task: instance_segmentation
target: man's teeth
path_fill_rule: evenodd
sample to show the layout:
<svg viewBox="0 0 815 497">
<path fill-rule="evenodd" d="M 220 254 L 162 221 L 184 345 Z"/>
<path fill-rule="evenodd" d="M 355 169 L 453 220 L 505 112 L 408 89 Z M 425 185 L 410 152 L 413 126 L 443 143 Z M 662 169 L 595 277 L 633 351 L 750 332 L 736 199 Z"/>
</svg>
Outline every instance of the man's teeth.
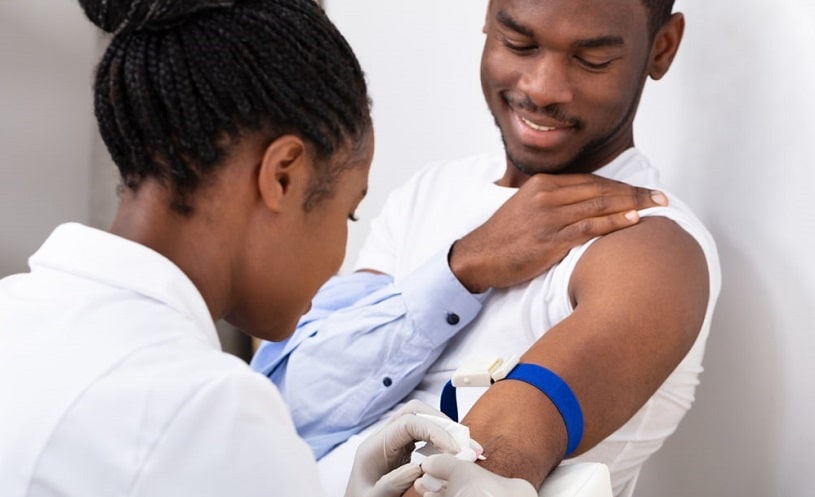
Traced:
<svg viewBox="0 0 815 497">
<path fill-rule="evenodd" d="M 534 123 L 523 117 L 519 116 L 524 123 L 525 124 L 531 128 L 538 131 L 552 131 L 558 128 L 552 127 L 542 126 Z"/>
</svg>

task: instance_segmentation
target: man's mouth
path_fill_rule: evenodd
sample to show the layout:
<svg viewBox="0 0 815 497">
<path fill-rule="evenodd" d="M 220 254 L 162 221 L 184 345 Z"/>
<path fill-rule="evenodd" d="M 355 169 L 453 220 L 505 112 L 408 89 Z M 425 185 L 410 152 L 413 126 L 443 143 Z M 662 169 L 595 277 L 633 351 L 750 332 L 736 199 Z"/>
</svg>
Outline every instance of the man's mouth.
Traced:
<svg viewBox="0 0 815 497">
<path fill-rule="evenodd" d="M 522 146 L 551 151 L 567 146 L 569 141 L 573 139 L 576 128 L 575 124 L 550 118 L 544 115 L 532 115 L 528 113 L 521 114 L 516 110 L 512 112 L 511 126 L 514 130 L 513 134 Z"/>
<path fill-rule="evenodd" d="M 538 131 L 544 132 L 549 131 L 553 131 L 560 128 L 557 126 L 548 126 L 540 124 L 535 123 L 524 117 L 519 115 L 520 120 L 526 125 L 532 129 Z M 566 126 L 560 126 L 561 128 Z"/>
</svg>

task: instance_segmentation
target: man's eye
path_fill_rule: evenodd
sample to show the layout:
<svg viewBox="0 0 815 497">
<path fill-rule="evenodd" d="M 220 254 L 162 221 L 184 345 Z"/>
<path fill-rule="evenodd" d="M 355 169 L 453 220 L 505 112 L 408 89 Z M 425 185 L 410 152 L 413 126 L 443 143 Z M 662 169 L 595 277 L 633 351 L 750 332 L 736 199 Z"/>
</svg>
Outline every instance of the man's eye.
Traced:
<svg viewBox="0 0 815 497">
<path fill-rule="evenodd" d="M 581 57 L 576 56 L 575 58 L 579 64 L 589 69 L 594 70 L 600 70 L 608 68 L 614 59 L 601 62 L 595 62 L 587 60 Z"/>
<path fill-rule="evenodd" d="M 537 48 L 533 45 L 527 44 L 514 42 L 505 38 L 503 42 L 506 47 L 514 52 L 519 53 L 526 53 L 531 51 Z"/>
</svg>

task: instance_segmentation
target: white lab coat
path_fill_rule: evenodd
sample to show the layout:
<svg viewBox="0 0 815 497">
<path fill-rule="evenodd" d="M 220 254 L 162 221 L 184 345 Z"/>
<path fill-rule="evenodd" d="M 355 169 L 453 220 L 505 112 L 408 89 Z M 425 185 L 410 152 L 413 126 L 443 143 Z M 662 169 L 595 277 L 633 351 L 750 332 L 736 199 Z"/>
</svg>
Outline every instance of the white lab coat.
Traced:
<svg viewBox="0 0 815 497">
<path fill-rule="evenodd" d="M 238 359 L 223 353 L 205 302 L 191 281 L 170 261 L 148 248 L 107 233 L 75 224 L 60 225 L 30 261 L 32 272 L 0 279 L 0 466 L 0 493 L 3 497 L 176 496 L 311 496 L 323 494 L 310 449 L 296 435 L 288 410 L 273 385 Z"/>
</svg>

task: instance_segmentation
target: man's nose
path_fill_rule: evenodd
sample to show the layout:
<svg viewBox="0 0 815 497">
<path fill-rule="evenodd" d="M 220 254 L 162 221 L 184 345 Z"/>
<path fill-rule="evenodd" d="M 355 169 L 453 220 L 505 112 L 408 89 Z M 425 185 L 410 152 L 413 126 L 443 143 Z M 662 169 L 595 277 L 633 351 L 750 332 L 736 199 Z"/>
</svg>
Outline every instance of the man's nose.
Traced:
<svg viewBox="0 0 815 497">
<path fill-rule="evenodd" d="M 573 89 L 570 79 L 568 63 L 562 55 L 554 53 L 543 53 L 528 65 L 526 71 L 521 77 L 518 84 L 518 89 L 524 93 L 530 100 L 540 107 L 544 107 L 554 104 L 562 104 L 571 102 L 573 98 Z"/>
</svg>

